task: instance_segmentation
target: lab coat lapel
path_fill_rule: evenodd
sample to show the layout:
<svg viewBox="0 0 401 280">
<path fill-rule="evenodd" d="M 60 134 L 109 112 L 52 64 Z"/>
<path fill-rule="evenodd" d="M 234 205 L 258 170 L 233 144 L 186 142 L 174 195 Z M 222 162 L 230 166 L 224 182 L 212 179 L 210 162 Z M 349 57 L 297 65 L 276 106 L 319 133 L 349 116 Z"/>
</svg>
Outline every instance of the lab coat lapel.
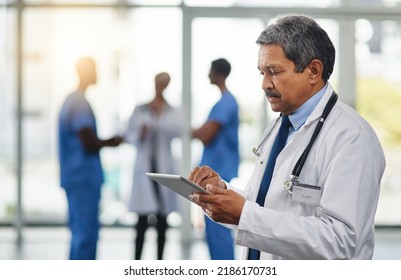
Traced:
<svg viewBox="0 0 401 280">
<path fill-rule="evenodd" d="M 248 189 L 250 192 L 249 199 L 256 202 L 257 193 L 258 195 L 259 188 L 254 188 L 255 185 L 260 186 L 261 182 L 263 176 L 273 143 L 278 131 L 281 122 L 277 122 L 278 117 L 269 123 L 264 133 L 261 141 L 265 140 L 260 147 L 259 151 L 261 155 L 257 157 L 256 161 L 256 165 L 254 171 L 248 184 Z M 266 136 L 271 130 L 270 135 L 266 138 Z"/>
<path fill-rule="evenodd" d="M 320 118 L 326 105 L 328 102 L 332 94 L 333 90 L 333 89 L 330 83 L 329 82 L 326 91 L 319 102 L 316 107 L 308 118 L 303 126 L 304 127 L 306 128 L 313 124 L 317 120 Z"/>
</svg>

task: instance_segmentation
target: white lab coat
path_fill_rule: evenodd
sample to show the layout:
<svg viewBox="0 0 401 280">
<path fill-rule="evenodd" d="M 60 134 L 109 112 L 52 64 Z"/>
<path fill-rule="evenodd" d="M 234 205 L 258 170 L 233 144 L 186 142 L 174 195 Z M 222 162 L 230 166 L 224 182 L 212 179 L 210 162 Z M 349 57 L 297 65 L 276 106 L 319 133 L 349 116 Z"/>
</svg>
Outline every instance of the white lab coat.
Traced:
<svg viewBox="0 0 401 280">
<path fill-rule="evenodd" d="M 321 205 L 313 206 L 292 201 L 292 195 L 283 190 L 283 181 L 288 179 L 298 159 L 308 143 L 325 106 L 331 95 L 333 89 L 330 84 L 320 102 L 300 130 L 296 132 L 277 158 L 273 176 L 264 206 L 260 207 L 255 201 L 271 148 L 279 127 L 278 123 L 270 136 L 261 147 L 261 155 L 257 159 L 255 169 L 244 191 L 239 191 L 247 198 L 237 227 L 236 244 L 261 250 L 261 259 L 372 259 L 374 247 L 374 221 L 380 189 L 381 180 L 385 167 L 385 160 L 381 145 L 372 127 L 350 107 L 341 102 L 337 101 L 312 148 L 300 175 L 299 182 L 322 187 Z M 243 258 L 247 256 L 248 251 L 245 247 Z M 273 125 L 273 121 L 265 131 L 269 131 Z"/>
<path fill-rule="evenodd" d="M 124 137 L 125 141 L 136 146 L 136 159 L 134 168 L 132 189 L 129 204 L 129 210 L 137 213 L 141 215 L 155 214 L 159 211 L 165 215 L 177 210 L 177 198 L 174 192 L 163 186 L 159 186 L 163 203 L 162 207 L 158 202 L 154 192 L 153 181 L 144 173 L 151 172 L 151 159 L 152 145 L 150 138 L 152 131 L 157 130 L 157 155 L 156 170 L 160 173 L 176 173 L 176 163 L 172 156 L 171 149 L 171 142 L 173 138 L 180 137 L 183 130 L 183 124 L 184 118 L 181 110 L 168 105 L 163 110 L 160 116 L 157 119 L 151 112 L 148 105 L 142 105 L 135 108 L 129 120 L 128 127 Z M 140 141 L 141 128 L 144 123 L 150 127 L 150 131 L 144 140 Z"/>
</svg>

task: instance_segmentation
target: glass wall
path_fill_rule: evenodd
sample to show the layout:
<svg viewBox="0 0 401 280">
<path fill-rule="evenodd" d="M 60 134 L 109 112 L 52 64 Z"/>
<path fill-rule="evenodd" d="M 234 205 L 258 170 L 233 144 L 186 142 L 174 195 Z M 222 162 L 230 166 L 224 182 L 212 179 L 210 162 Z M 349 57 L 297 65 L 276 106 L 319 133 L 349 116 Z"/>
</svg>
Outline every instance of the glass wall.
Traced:
<svg viewBox="0 0 401 280">
<path fill-rule="evenodd" d="M 206 121 L 209 111 L 221 96 L 219 89 L 210 83 L 208 76 L 212 60 L 224 58 L 230 62 L 232 69 L 227 81 L 227 86 L 236 98 L 240 106 L 241 131 L 240 135 L 241 157 L 243 161 L 250 160 L 252 146 L 259 140 L 261 133 L 261 124 L 266 106 L 263 93 L 261 87 L 257 65 L 258 46 L 255 42 L 263 27 L 263 21 L 258 19 L 202 18 L 198 18 L 193 21 L 192 30 L 193 34 L 192 49 L 192 106 L 193 110 L 192 125 L 197 128 Z M 194 165 L 199 163 L 202 149 L 199 142 L 195 140 L 192 155 Z"/>
<path fill-rule="evenodd" d="M 26 3 L 33 4 L 43 3 L 47 4 L 51 3 L 49 4 L 107 4 L 116 3 L 120 1 L 118 0 L 25 0 Z"/>
<path fill-rule="evenodd" d="M 129 3 L 140 5 L 179 5 L 181 2 L 181 0 L 24 0 L 28 3 L 42 3 L 63 4 L 96 4 L 94 5 L 103 4 L 124 4 L 124 2 Z"/>
<path fill-rule="evenodd" d="M 47 219 L 58 218 L 66 213 L 66 205 L 63 191 L 59 186 L 57 154 L 57 118 L 59 109 L 66 95 L 74 90 L 77 85 L 77 79 L 75 71 L 75 62 L 80 56 L 87 55 L 92 56 L 98 64 L 98 84 L 88 90 L 88 97 L 93 107 L 98 120 L 98 128 L 100 137 L 108 137 L 114 132 L 112 126 L 117 124 L 118 94 L 115 89 L 118 84 L 115 70 L 117 66 L 116 44 L 117 40 L 114 30 L 116 22 L 116 15 L 111 10 L 77 10 L 27 9 L 24 14 L 23 39 L 24 62 L 23 66 L 24 126 L 23 137 L 24 157 L 23 184 L 25 216 L 28 222 L 37 219 Z"/>
<path fill-rule="evenodd" d="M 15 206 L 17 198 L 16 175 L 17 162 L 16 161 L 16 122 L 17 118 L 16 105 L 16 39 L 16 14 L 14 9 L 8 8 L 0 7 L 0 101 L 0 126 L 3 130 L 0 134 L 0 222 L 10 222 L 13 218 L 15 211 Z"/>
<path fill-rule="evenodd" d="M 366 19 L 357 19 L 356 24 L 357 102 L 357 110 L 371 123 L 378 134 L 384 149 L 387 163 L 382 186 L 378 210 L 375 223 L 383 225 L 401 225 L 401 220 L 401 153 L 401 127 L 399 123 L 401 116 L 401 77 L 400 72 L 401 66 L 401 21 L 370 21 Z"/>
<path fill-rule="evenodd" d="M 329 0 L 311 1 L 289 0 L 274 1 L 258 0 L 184 0 L 184 3 L 189 6 L 211 6 L 228 7 L 237 6 L 250 7 L 254 6 L 259 7 L 270 7 L 274 6 L 279 7 L 325 7 L 338 4 L 338 0 Z"/>
<path fill-rule="evenodd" d="M 52 4 L 79 2 L 28 0 L 22 14 L 23 63 L 22 67 L 23 127 L 22 203 L 27 222 L 65 222 L 66 204 L 63 191 L 59 186 L 56 122 L 59 109 L 66 95 L 75 89 L 77 82 L 74 64 L 81 55 L 93 56 L 98 64 L 98 84 L 89 88 L 88 97 L 96 114 L 100 138 L 105 138 L 118 133 L 122 134 L 134 107 L 150 100 L 154 94 L 154 75 L 161 71 L 168 71 L 173 79 L 167 90 L 167 98 L 174 105 L 192 106 L 191 126 L 197 127 L 205 121 L 211 107 L 219 97 L 219 90 L 210 84 L 208 76 L 211 61 L 222 56 L 232 63 L 232 72 L 226 83 L 239 101 L 241 118 L 240 141 L 242 163 L 239 176 L 234 183 L 243 187 L 253 167 L 252 147 L 257 146 L 267 118 L 273 116 L 263 96 L 260 77 L 257 68 L 257 46 L 254 41 L 270 18 L 260 18 L 244 10 L 241 18 L 200 16 L 192 19 L 191 92 L 182 92 L 183 11 L 190 13 L 196 10 L 198 5 L 206 5 L 204 1 L 186 0 L 183 10 L 178 0 L 152 1 L 122 1 L 128 6 L 105 7 L 101 5 L 122 2 L 110 0 L 86 0 L 78 3 L 94 4 L 93 8 L 52 7 Z M 387 159 L 387 165 L 377 216 L 377 224 L 401 225 L 399 201 L 401 194 L 399 163 L 401 147 L 399 126 L 396 122 L 400 117 L 398 107 L 401 83 L 398 69 L 401 57 L 401 30 L 399 21 L 355 19 L 355 43 L 357 88 L 356 107 L 373 125 L 383 143 Z M 16 63 L 17 37 L 16 7 L 0 8 L 0 124 L 3 131 L 0 136 L 0 221 L 11 221 L 15 212 L 17 196 L 17 161 L 16 157 L 17 129 L 16 103 L 17 98 Z M 131 188 L 133 164 L 135 159 L 135 149 L 126 143 L 117 148 L 105 148 L 101 153 L 106 179 L 102 199 L 102 222 L 106 224 L 132 224 L 135 217 L 127 212 L 126 206 Z M 337 49 L 337 58 L 343 54 L 339 43 L 341 14 L 326 15 L 317 21 L 327 30 Z M 199 162 L 202 150 L 201 142 L 193 141 L 191 145 L 191 166 Z M 223 7 L 247 5 L 262 5 L 262 1 L 213 1 Z M 331 81 L 335 88 L 340 87 L 338 61 Z M 178 159 L 182 156 L 179 142 L 173 151 Z M 182 104 L 183 96 L 192 96 L 192 104 Z M 339 5 L 339 1 L 322 1 L 326 6 Z M 265 14 L 273 16 L 276 10 L 267 8 Z M 284 6 L 292 5 L 294 1 L 283 1 Z M 350 40 L 345 43 L 352 47 L 354 41 Z M 48 7 L 33 7 L 39 3 Z M 151 7 L 151 5 L 164 5 L 164 7 Z M 137 7 L 144 4 L 149 7 Z"/>
<path fill-rule="evenodd" d="M 165 96 L 169 103 L 178 107 L 182 105 L 182 15 L 181 10 L 174 8 L 139 8 L 127 12 L 125 19 L 117 29 L 123 38 L 119 67 L 120 74 L 119 85 L 116 90 L 121 95 L 118 107 L 119 120 L 115 125 L 119 126 L 119 133 L 123 134 L 129 118 L 135 106 L 150 101 L 155 96 L 154 79 L 156 74 L 163 71 L 169 72 L 171 81 L 165 92 Z M 115 158 L 118 165 L 114 170 L 109 168 L 109 186 L 113 185 L 118 192 L 115 196 L 114 203 L 108 203 L 109 212 L 105 209 L 103 217 L 103 222 L 115 220 L 121 223 L 129 222 L 133 218 L 131 214 L 126 212 L 126 207 L 130 194 L 133 175 L 133 167 L 135 159 L 135 148 L 127 144 L 123 144 L 119 148 L 119 157 Z M 182 156 L 179 140 L 173 147 L 173 154 L 180 163 Z M 113 183 L 112 177 L 120 179 Z M 107 196 L 103 196 L 106 203 Z"/>
<path fill-rule="evenodd" d="M 252 147 L 258 142 L 263 131 L 262 124 L 265 115 L 266 105 L 264 96 L 261 89 L 259 72 L 257 68 L 257 61 L 258 47 L 255 42 L 263 27 L 263 21 L 259 19 L 210 18 L 195 18 L 192 23 L 193 38 L 192 43 L 192 127 L 197 128 L 205 122 L 212 107 L 221 97 L 221 92 L 215 85 L 211 85 L 208 76 L 212 61 L 223 57 L 230 62 L 232 70 L 226 82 L 228 88 L 236 98 L 240 109 L 240 126 L 239 137 L 241 164 L 238 178 L 233 179 L 232 183 L 240 187 L 244 187 L 253 166 Z M 193 140 L 192 145 L 192 167 L 198 165 L 201 159 L 203 144 L 198 140 Z M 192 210 L 195 224 L 201 231 L 203 224 L 203 214 L 198 206 L 192 204 Z"/>
<path fill-rule="evenodd" d="M 66 9 L 27 9 L 24 15 L 24 62 L 23 66 L 24 126 L 24 153 L 23 190 L 25 217 L 28 222 L 43 221 L 63 222 L 66 211 L 66 202 L 63 191 L 59 186 L 59 176 L 57 156 L 57 118 L 60 107 L 65 97 L 77 87 L 77 79 L 75 71 L 75 63 L 80 56 L 87 55 L 92 56 L 98 64 L 98 83 L 88 89 L 87 96 L 95 112 L 100 138 L 107 138 L 117 134 L 123 134 L 125 125 L 135 105 L 149 101 L 154 96 L 154 76 L 161 71 L 168 71 L 173 78 L 165 96 L 175 105 L 181 104 L 181 11 L 177 9 L 142 9 L 121 12 L 111 9 Z M 125 206 L 129 196 L 135 150 L 125 143 L 118 148 L 103 148 L 101 154 L 106 181 L 103 188 L 101 220 L 107 224 L 127 221 Z"/>
</svg>

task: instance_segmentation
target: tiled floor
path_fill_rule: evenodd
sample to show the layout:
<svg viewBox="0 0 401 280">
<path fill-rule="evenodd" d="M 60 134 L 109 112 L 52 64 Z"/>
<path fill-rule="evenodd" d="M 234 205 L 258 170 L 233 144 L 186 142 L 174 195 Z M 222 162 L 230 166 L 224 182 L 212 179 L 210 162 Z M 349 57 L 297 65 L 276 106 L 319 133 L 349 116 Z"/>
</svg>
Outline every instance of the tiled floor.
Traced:
<svg viewBox="0 0 401 280">
<path fill-rule="evenodd" d="M 0 259 L 51 260 L 60 260 L 68 258 L 69 240 L 69 231 L 65 228 L 55 227 L 57 228 L 29 228 L 24 230 L 24 241 L 22 246 L 19 250 L 15 244 L 15 234 L 13 230 L 9 228 L 0 228 Z M 133 229 L 127 228 L 103 228 L 100 233 L 100 237 L 98 245 L 98 259 L 109 260 L 129 260 L 133 258 L 133 244 L 135 233 Z M 195 237 L 187 248 L 181 244 L 181 234 L 178 228 L 170 228 L 167 232 L 167 241 L 165 247 L 164 258 L 169 260 L 192 259 L 196 259 L 205 260 L 209 259 L 207 247 L 201 236 Z M 156 232 L 154 228 L 149 228 L 146 234 L 142 258 L 146 260 L 156 259 Z"/>
<path fill-rule="evenodd" d="M 36 260 L 58 260 L 67 259 L 68 253 L 69 231 L 65 228 L 58 227 L 54 228 L 27 228 L 24 232 L 24 241 L 23 245 L 19 250 L 15 245 L 15 233 L 13 229 L 9 228 L 0 228 L 0 259 L 5 260 L 15 259 Z M 109 260 L 128 260 L 132 259 L 133 253 L 133 242 L 135 234 L 133 230 L 129 228 L 103 228 L 101 231 L 98 250 L 98 259 Z M 205 260 L 209 259 L 207 246 L 203 239 L 201 234 L 193 238 L 191 245 L 186 248 L 181 244 L 181 234 L 179 230 L 175 228 L 170 228 L 167 233 L 167 241 L 165 249 L 165 259 L 174 260 L 186 259 Z M 376 247 L 374 259 L 381 260 L 401 260 L 401 229 L 378 229 L 376 233 Z M 151 227 L 146 234 L 146 240 L 143 253 L 143 259 L 151 260 L 156 258 L 156 231 Z"/>
</svg>

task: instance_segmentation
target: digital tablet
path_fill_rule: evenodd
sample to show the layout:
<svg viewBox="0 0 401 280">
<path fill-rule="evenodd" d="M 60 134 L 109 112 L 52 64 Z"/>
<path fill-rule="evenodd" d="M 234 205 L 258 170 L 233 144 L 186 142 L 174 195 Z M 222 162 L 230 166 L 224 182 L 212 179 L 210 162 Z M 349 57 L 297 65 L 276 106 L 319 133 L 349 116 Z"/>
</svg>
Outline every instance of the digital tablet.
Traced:
<svg viewBox="0 0 401 280">
<path fill-rule="evenodd" d="M 193 193 L 199 192 L 208 194 L 212 194 L 200 186 L 194 183 L 188 179 L 180 175 L 171 174 L 153 173 L 146 173 L 150 178 L 164 186 L 169 188 L 178 194 L 189 200 L 189 195 Z"/>
</svg>

